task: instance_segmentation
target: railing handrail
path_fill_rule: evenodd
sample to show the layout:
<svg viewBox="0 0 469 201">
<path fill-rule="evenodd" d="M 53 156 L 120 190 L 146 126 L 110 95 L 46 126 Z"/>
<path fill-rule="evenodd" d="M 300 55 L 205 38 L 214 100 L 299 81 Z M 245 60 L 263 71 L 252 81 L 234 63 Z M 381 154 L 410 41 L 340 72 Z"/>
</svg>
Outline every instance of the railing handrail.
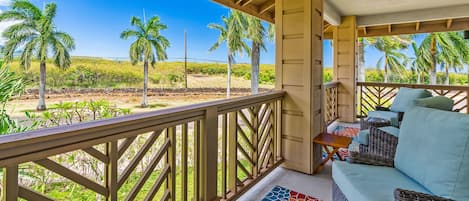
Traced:
<svg viewBox="0 0 469 201">
<path fill-rule="evenodd" d="M 469 90 L 469 86 L 449 85 L 436 85 L 418 84 L 414 84 L 394 83 L 389 83 L 371 82 L 357 82 L 357 86 L 374 86 L 393 87 L 398 87 L 417 88 L 435 89 L 440 90 L 450 89 L 459 90 Z"/>
<path fill-rule="evenodd" d="M 337 81 L 332 81 L 334 82 L 329 82 L 324 84 L 324 87 L 325 89 L 339 87 L 337 86 L 341 83 Z"/>
<path fill-rule="evenodd" d="M 270 101 L 282 99 L 285 93 L 284 91 L 273 90 L 273 91 L 265 93 L 236 98 L 220 100 L 197 104 L 166 109 L 150 112 L 103 120 L 89 122 L 68 126 L 41 129 L 27 132 L 8 135 L 0 137 L 0 166 L 7 164 L 5 160 L 21 156 L 27 154 L 55 149 L 59 149 L 80 144 L 80 146 L 92 146 L 99 143 L 109 141 L 110 138 L 115 138 L 128 137 L 129 133 L 133 132 L 138 133 L 154 131 L 161 127 L 162 128 L 179 124 L 177 123 L 203 119 L 208 109 L 215 109 L 221 114 L 241 109 L 247 106 L 259 104 Z M 75 150 L 83 147 L 69 147 L 66 149 Z M 35 160 L 27 158 L 23 161 L 30 160 Z"/>
</svg>

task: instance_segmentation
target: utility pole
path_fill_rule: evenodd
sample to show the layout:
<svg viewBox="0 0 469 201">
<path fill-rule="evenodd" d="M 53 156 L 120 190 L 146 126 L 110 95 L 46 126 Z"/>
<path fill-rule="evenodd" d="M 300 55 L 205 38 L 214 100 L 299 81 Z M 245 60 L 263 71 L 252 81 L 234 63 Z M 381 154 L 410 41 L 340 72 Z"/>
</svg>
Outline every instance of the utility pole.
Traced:
<svg viewBox="0 0 469 201">
<path fill-rule="evenodd" d="M 184 70 L 185 86 L 186 91 L 188 88 L 188 80 L 187 63 L 187 55 L 188 57 L 187 50 L 187 31 L 185 31 L 184 34 L 184 47 L 185 51 L 184 62 Z"/>
</svg>

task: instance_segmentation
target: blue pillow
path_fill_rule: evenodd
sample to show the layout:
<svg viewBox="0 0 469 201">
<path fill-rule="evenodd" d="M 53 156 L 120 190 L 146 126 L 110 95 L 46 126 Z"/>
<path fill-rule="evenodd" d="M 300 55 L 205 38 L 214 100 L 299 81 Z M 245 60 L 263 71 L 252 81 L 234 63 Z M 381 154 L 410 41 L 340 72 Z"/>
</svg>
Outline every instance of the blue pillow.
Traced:
<svg viewBox="0 0 469 201">
<path fill-rule="evenodd" d="M 400 88 L 390 108 L 391 111 L 396 112 L 405 112 L 412 108 L 416 106 L 416 102 L 414 102 L 418 99 L 432 97 L 432 93 L 424 89 L 414 89 L 408 88 L 402 87 L 404 88 Z"/>
<path fill-rule="evenodd" d="M 435 96 L 437 97 L 432 97 L 420 99 L 416 100 L 416 105 L 419 106 L 424 107 L 431 108 L 448 111 L 452 111 L 454 106 L 454 101 L 451 99 L 447 97 L 443 96 Z"/>
<path fill-rule="evenodd" d="M 457 200 L 469 200 L 469 115 L 465 114 L 445 111 L 421 107 L 417 107 L 406 112 L 400 129 L 399 138 L 395 160 L 395 167 L 419 183 L 435 195 Z"/>
</svg>

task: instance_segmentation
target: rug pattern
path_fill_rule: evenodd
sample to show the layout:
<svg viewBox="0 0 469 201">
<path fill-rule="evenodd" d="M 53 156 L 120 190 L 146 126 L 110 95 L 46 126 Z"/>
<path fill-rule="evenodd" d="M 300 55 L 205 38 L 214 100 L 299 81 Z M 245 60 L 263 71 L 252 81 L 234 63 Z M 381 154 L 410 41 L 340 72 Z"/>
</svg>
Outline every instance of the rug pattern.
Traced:
<svg viewBox="0 0 469 201">
<path fill-rule="evenodd" d="M 275 186 L 262 200 L 263 201 L 320 201 L 319 199 L 288 189 L 284 187 L 279 186 Z"/>
</svg>

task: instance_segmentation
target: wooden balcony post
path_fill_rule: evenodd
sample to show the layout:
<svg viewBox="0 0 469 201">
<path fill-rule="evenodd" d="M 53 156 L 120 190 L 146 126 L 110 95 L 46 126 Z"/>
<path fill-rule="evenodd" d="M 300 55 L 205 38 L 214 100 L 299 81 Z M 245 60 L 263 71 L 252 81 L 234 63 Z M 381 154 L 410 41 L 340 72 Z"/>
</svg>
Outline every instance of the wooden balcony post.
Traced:
<svg viewBox="0 0 469 201">
<path fill-rule="evenodd" d="M 18 165 L 11 165 L 4 168 L 3 183 L 3 193 L 2 201 L 16 201 L 18 198 L 19 187 L 18 186 Z"/>
<path fill-rule="evenodd" d="M 108 158 L 108 164 L 106 164 L 105 174 L 106 188 L 108 189 L 109 193 L 108 198 L 107 196 L 107 201 L 117 201 L 118 199 L 118 142 L 119 141 L 115 140 L 106 144 L 106 155 Z"/>
<path fill-rule="evenodd" d="M 217 199 L 217 179 L 218 165 L 217 161 L 218 153 L 218 111 L 216 107 L 211 107 L 206 110 L 206 114 L 202 124 L 201 143 L 201 173 L 200 182 L 201 194 L 199 200 L 204 201 L 211 201 Z"/>
<path fill-rule="evenodd" d="M 275 4 L 276 38 L 276 88 L 287 92 L 283 105 L 282 116 L 282 125 L 283 129 L 280 130 L 282 139 L 282 154 L 285 159 L 284 167 L 296 170 L 308 174 L 312 174 L 315 165 L 320 163 L 321 159 L 321 152 L 316 152 L 313 148 L 312 139 L 321 133 L 323 129 L 324 113 L 322 108 L 323 98 L 323 4 L 324 0 L 276 0 Z"/>
<path fill-rule="evenodd" d="M 356 82 L 357 78 L 356 73 L 356 57 L 357 35 L 357 25 L 355 16 L 342 17 L 342 24 L 336 27 L 335 28 L 333 33 L 334 47 L 334 81 L 339 82 L 338 95 L 338 102 L 339 120 L 345 122 L 356 122 L 356 105 L 357 97 Z"/>
</svg>

